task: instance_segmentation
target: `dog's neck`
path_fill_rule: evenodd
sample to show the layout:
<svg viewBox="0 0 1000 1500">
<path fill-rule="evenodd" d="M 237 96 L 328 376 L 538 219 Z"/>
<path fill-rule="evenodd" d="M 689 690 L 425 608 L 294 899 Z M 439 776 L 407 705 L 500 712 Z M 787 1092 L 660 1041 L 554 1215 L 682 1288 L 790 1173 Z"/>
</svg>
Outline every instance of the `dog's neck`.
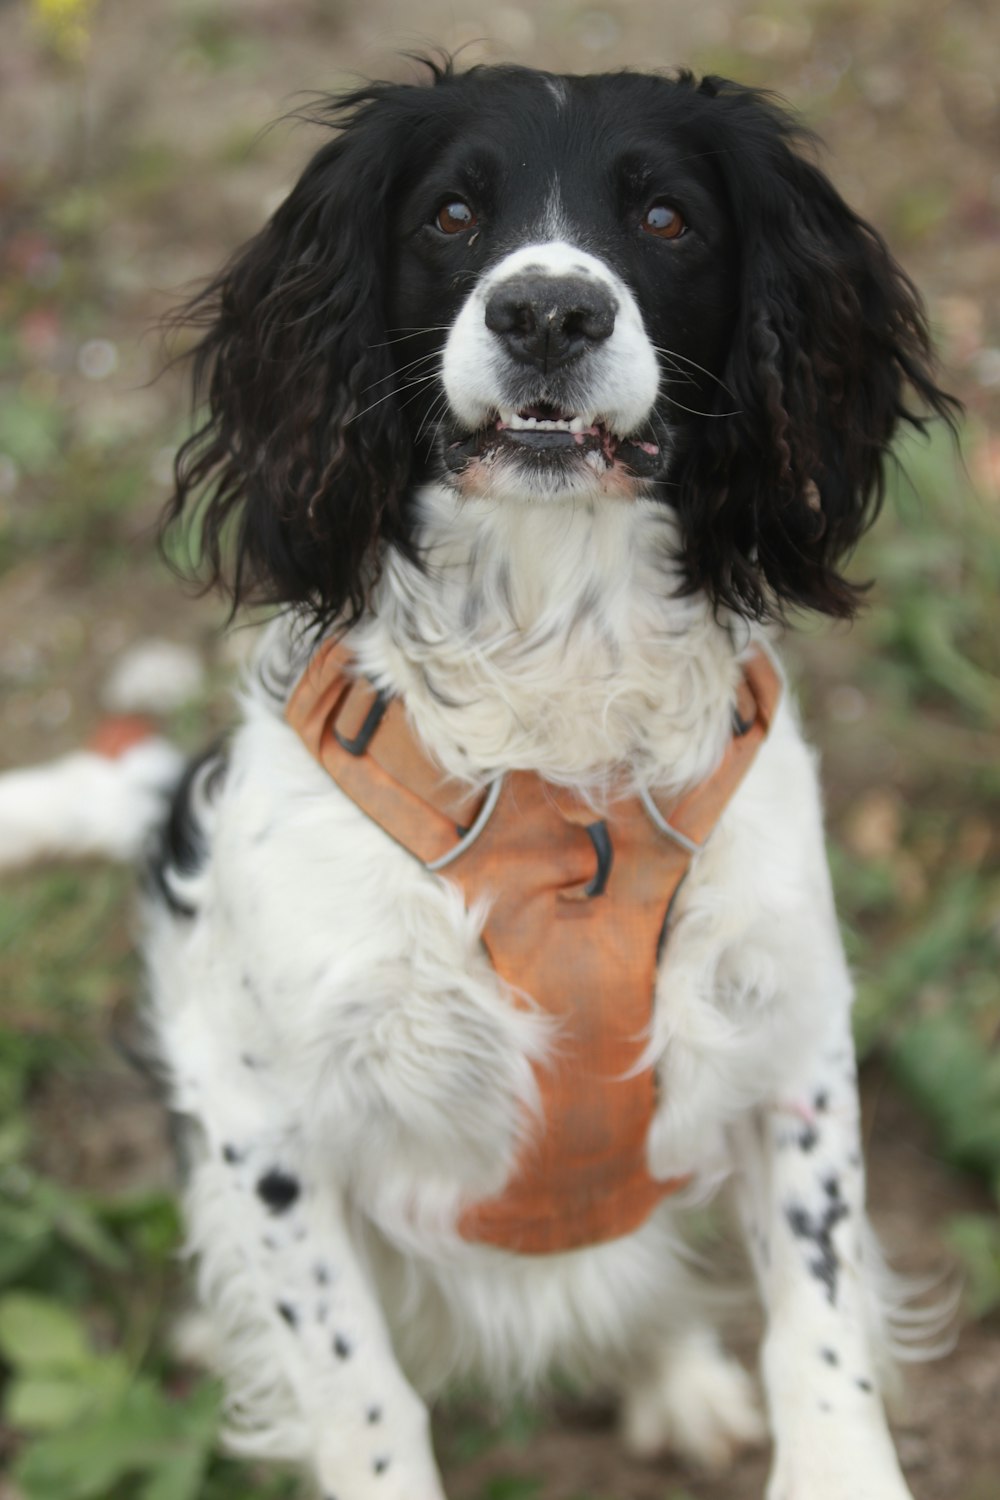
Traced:
<svg viewBox="0 0 1000 1500">
<path fill-rule="evenodd" d="M 728 742 L 738 671 L 733 632 L 716 620 L 705 597 L 679 595 L 675 528 L 668 508 L 653 502 L 598 499 L 518 505 L 460 498 L 436 485 L 420 492 L 417 543 L 423 566 L 390 551 L 374 594 L 372 611 L 351 635 L 363 669 L 404 698 L 417 730 L 450 773 L 479 780 L 513 768 L 533 769 L 550 780 L 598 788 L 608 780 L 683 787 L 708 773 Z"/>
</svg>

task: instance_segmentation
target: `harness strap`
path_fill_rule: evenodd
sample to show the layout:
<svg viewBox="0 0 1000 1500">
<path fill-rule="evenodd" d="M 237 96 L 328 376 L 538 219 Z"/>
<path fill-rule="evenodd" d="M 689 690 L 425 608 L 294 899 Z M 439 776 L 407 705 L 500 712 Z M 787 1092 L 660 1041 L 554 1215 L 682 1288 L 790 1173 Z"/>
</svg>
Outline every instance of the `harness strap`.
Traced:
<svg viewBox="0 0 1000 1500">
<path fill-rule="evenodd" d="M 471 788 L 445 774 L 410 726 L 401 699 L 385 696 L 368 679 L 355 675 L 355 658 L 342 639 L 328 639 L 317 648 L 286 706 L 286 718 L 309 750 L 367 815 L 425 865 L 436 866 L 449 859 L 483 810 L 490 791 Z M 769 729 L 781 694 L 781 680 L 770 656 L 759 646 L 743 664 L 743 676 L 738 688 L 734 734 L 716 770 L 680 798 L 666 799 L 653 790 L 640 797 L 654 825 L 692 855 L 704 844 L 749 769 Z M 573 794 L 561 798 L 564 816 L 572 817 Z M 561 789 L 552 785 L 549 793 L 559 799 Z"/>
<path fill-rule="evenodd" d="M 426 752 L 408 722 L 400 699 L 385 699 L 366 679 L 352 675 L 353 655 L 341 640 L 330 640 L 318 647 L 286 707 L 286 718 L 312 754 L 359 807 L 391 837 L 428 866 L 451 854 L 466 830 L 474 823 L 487 794 L 448 778 Z"/>
<path fill-rule="evenodd" d="M 658 1080 L 645 1061 L 659 953 L 674 897 L 698 851 L 749 768 L 768 730 L 781 689 L 777 673 L 762 651 L 750 658 L 739 689 L 735 733 L 715 772 L 677 799 L 625 796 L 609 803 L 603 817 L 581 796 L 527 771 L 513 771 L 484 792 L 446 777 L 407 720 L 403 705 L 357 675 L 353 656 L 342 642 L 326 642 L 317 652 L 291 697 L 285 714 L 312 754 L 356 804 L 399 844 L 432 869 L 445 867 L 470 906 L 481 903 L 486 915 L 481 938 L 499 977 L 553 1020 L 557 1030 L 551 1059 L 535 1069 L 542 1118 L 526 1122 L 525 1141 L 509 1181 L 497 1198 L 467 1207 L 457 1225 L 463 1237 L 526 1254 L 556 1253 L 616 1238 L 638 1227 L 664 1197 L 687 1181 L 653 1179 L 645 1157 L 657 1100 Z"/>
</svg>

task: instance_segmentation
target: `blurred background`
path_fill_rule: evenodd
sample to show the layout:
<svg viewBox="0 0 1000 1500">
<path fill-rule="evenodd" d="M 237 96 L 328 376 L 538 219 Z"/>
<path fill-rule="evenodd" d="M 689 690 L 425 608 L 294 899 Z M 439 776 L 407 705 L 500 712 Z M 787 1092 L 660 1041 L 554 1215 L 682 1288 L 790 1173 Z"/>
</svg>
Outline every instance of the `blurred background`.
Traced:
<svg viewBox="0 0 1000 1500">
<path fill-rule="evenodd" d="M 852 630 L 808 625 L 787 646 L 809 733 L 823 753 L 833 861 L 848 947 L 857 975 L 874 1216 L 895 1264 L 948 1294 L 963 1274 L 960 1341 L 943 1363 L 914 1371 L 898 1425 L 899 1443 L 918 1500 L 996 1500 L 1000 1488 L 1000 546 L 1000 11 L 991 0 L 550 0 L 531 7 L 460 0 L 82 0 L 0 0 L 0 766 L 35 761 L 78 746 L 113 701 L 142 698 L 152 652 L 167 662 L 166 727 L 192 748 L 231 721 L 230 688 L 252 630 L 226 631 L 222 604 L 187 597 L 156 556 L 151 533 L 189 417 L 182 376 L 168 371 L 155 323 L 273 210 L 317 140 L 311 127 L 270 123 L 302 102 L 301 91 L 338 89 L 358 74 L 414 77 L 404 50 L 463 47 L 463 61 L 514 60 L 566 71 L 683 64 L 780 90 L 826 138 L 828 168 L 849 200 L 879 227 L 926 295 L 948 383 L 968 405 L 961 463 L 944 435 L 908 447 L 883 517 L 859 554 L 855 575 L 877 578 L 865 615 Z M 129 876 L 96 867 L 19 877 L 0 891 L 0 1500 L 291 1500 L 303 1493 L 287 1475 L 258 1473 L 217 1455 L 218 1390 L 172 1351 L 166 1331 L 182 1299 L 172 1167 L 163 1119 L 150 1087 L 120 1054 L 140 978 L 130 945 Z M 562 1389 L 535 1405 L 497 1412 L 487 1392 L 463 1392 L 438 1425 L 452 1500 L 750 1500 L 763 1492 L 763 1458 L 721 1482 L 623 1461 L 605 1412 Z M 736 1338 L 751 1353 L 752 1314 L 735 1310 Z"/>
</svg>

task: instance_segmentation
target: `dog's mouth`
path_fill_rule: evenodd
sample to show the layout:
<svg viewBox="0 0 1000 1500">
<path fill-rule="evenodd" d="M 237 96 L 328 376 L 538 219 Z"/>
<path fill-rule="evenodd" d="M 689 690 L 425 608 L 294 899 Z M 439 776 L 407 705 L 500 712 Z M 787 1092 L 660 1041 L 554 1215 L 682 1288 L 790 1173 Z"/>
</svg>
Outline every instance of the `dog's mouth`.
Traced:
<svg viewBox="0 0 1000 1500">
<path fill-rule="evenodd" d="M 446 440 L 444 450 L 445 463 L 450 471 L 457 472 L 473 461 L 508 455 L 539 466 L 554 465 L 582 460 L 592 465 L 610 469 L 619 464 L 638 477 L 653 476 L 661 471 L 663 457 L 660 445 L 651 439 L 617 435 L 599 416 L 568 411 L 544 401 L 515 410 L 501 410 L 487 423 L 472 433 Z"/>
</svg>

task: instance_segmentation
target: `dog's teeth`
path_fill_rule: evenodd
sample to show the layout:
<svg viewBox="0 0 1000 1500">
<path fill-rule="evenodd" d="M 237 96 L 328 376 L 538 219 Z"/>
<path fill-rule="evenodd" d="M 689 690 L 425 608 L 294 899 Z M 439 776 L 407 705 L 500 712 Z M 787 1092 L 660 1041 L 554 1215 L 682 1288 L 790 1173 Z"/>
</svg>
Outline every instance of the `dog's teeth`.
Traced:
<svg viewBox="0 0 1000 1500">
<path fill-rule="evenodd" d="M 586 416 L 575 415 L 560 419 L 543 419 L 514 412 L 501 411 L 498 425 L 513 430 L 529 430 L 549 432 L 565 432 L 571 434 L 579 434 L 592 429 L 596 419 Z"/>
</svg>

